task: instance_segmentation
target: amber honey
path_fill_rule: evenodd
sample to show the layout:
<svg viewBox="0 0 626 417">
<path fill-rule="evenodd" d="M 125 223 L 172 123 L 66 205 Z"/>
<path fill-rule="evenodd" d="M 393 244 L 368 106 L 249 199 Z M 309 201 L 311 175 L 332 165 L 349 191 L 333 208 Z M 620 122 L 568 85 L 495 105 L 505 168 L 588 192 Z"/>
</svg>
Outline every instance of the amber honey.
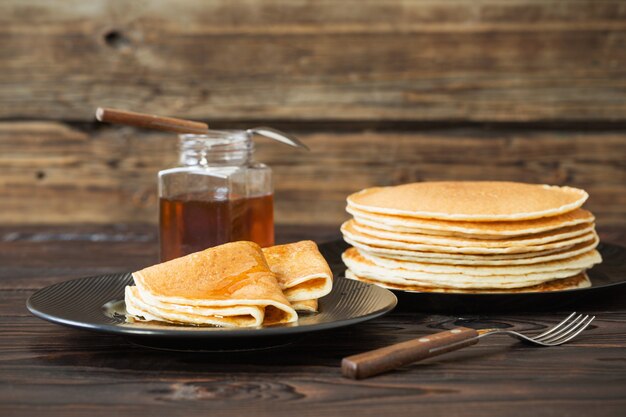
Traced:
<svg viewBox="0 0 626 417">
<path fill-rule="evenodd" d="M 274 242 L 273 194 L 244 198 L 238 198 L 226 200 L 211 200 L 203 199 L 198 196 L 186 194 L 173 198 L 160 198 L 160 239 L 161 261 L 166 261 L 214 246 L 233 241 L 242 240 L 252 241 L 263 247 L 272 246 Z"/>
</svg>

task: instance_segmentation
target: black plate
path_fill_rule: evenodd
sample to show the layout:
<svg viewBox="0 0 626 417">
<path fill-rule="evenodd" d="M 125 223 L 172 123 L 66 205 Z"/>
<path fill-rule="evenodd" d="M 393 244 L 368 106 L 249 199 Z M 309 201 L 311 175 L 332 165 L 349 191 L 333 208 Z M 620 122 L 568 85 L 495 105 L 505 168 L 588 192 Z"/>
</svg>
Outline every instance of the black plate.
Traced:
<svg viewBox="0 0 626 417">
<path fill-rule="evenodd" d="M 40 290 L 32 295 L 27 304 L 30 311 L 37 316 L 55 323 L 85 329 L 125 335 L 136 343 L 165 348 L 182 349 L 223 350 L 254 348 L 284 344 L 290 341 L 293 336 L 310 332 L 350 325 L 380 316 L 393 309 L 397 299 L 389 290 L 341 278 L 346 268 L 341 260 L 341 253 L 349 247 L 344 241 L 337 240 L 319 246 L 336 277 L 334 289 L 330 295 L 320 300 L 321 314 L 301 317 L 297 325 L 276 326 L 259 329 L 228 329 L 197 327 L 181 327 L 125 324 L 123 316 L 123 289 L 130 281 L 130 274 L 118 274 L 98 276 L 63 282 Z M 620 246 L 601 243 L 598 248 L 604 260 L 588 272 L 593 286 L 587 288 L 541 293 L 483 294 L 417 293 L 395 291 L 401 310 L 435 313 L 461 314 L 555 310 L 566 307 L 575 308 L 577 304 L 596 299 L 602 302 L 607 293 L 613 293 L 626 287 L 626 249 Z"/>
<path fill-rule="evenodd" d="M 540 293 L 516 293 L 504 294 L 500 293 L 466 294 L 442 293 L 416 293 L 393 290 L 399 300 L 398 309 L 406 311 L 416 311 L 434 313 L 463 314 L 505 312 L 517 312 L 549 310 L 553 311 L 566 307 L 575 308 L 577 304 L 589 301 L 595 298 L 600 299 L 626 283 L 626 247 L 610 244 L 599 244 L 598 249 L 604 261 L 587 272 L 591 281 L 592 287 Z M 341 260 L 341 253 L 350 246 L 340 240 L 324 245 L 323 252 L 336 275 L 344 275 L 345 267 Z"/>
<path fill-rule="evenodd" d="M 89 277 L 67 281 L 44 288 L 34 293 L 27 302 L 27 307 L 34 315 L 54 323 L 76 328 L 123 335 L 136 343 L 152 347 L 192 350 L 233 350 L 274 346 L 284 344 L 299 334 L 351 325 L 378 317 L 390 311 L 396 306 L 397 300 L 393 293 L 383 288 L 336 277 L 332 292 L 318 301 L 320 313 L 301 315 L 297 323 L 259 328 L 235 328 L 159 325 L 144 323 L 129 323 L 125 322 L 124 288 L 133 282 L 130 272 Z"/>
</svg>

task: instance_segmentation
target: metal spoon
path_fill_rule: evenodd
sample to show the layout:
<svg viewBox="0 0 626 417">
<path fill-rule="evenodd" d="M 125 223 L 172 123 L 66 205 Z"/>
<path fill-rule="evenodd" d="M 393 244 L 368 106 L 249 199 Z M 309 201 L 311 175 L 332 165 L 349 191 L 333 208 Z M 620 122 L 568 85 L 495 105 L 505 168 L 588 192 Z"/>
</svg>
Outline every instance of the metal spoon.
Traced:
<svg viewBox="0 0 626 417">
<path fill-rule="evenodd" d="M 262 126 L 263 127 L 258 127 L 247 129 L 248 133 L 266 137 L 273 140 L 295 147 L 304 149 L 310 152 L 310 150 L 307 146 L 294 136 L 285 133 L 280 131 L 273 128 Z"/>
</svg>

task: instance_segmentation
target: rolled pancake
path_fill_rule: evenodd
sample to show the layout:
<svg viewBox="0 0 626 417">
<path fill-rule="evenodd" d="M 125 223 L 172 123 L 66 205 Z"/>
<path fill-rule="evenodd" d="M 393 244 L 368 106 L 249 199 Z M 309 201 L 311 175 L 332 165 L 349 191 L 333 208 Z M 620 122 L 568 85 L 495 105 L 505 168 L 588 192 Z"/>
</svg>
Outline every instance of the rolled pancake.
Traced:
<svg viewBox="0 0 626 417">
<path fill-rule="evenodd" d="M 507 254 L 530 253 L 538 252 L 555 249 L 571 247 L 575 244 L 589 240 L 594 236 L 595 232 L 590 231 L 582 235 L 553 242 L 534 245 L 516 245 L 508 247 L 493 247 L 489 246 L 481 247 L 455 246 L 446 246 L 442 245 L 417 243 L 384 239 L 357 231 L 349 222 L 345 222 L 341 227 L 341 231 L 343 235 L 351 240 L 368 245 L 373 245 L 379 247 L 420 252 L 433 252 L 459 254 Z"/>
<path fill-rule="evenodd" d="M 276 274 L 279 284 L 286 298 L 291 302 L 318 299 L 328 294 L 332 289 L 332 273 L 325 259 L 321 254 L 315 242 L 309 241 L 302 241 L 294 243 L 263 248 L 263 253 L 271 270 Z"/>
<path fill-rule="evenodd" d="M 530 273 L 549 272 L 565 269 L 590 268 L 594 265 L 602 261 L 600 254 L 597 250 L 591 249 L 584 253 L 567 258 L 532 264 L 520 265 L 513 265 L 509 264 L 499 265 L 482 265 L 478 264 L 472 265 L 442 264 L 436 263 L 405 260 L 376 256 L 366 251 L 358 251 L 359 255 L 379 266 L 392 269 L 403 269 L 435 273 L 444 273 L 474 275 L 521 275 Z"/>
<path fill-rule="evenodd" d="M 531 235 L 512 237 L 496 240 L 490 239 L 490 240 L 449 236 L 439 236 L 428 234 L 424 234 L 400 232 L 393 232 L 364 225 L 354 220 L 350 220 L 346 223 L 356 231 L 373 237 L 404 242 L 439 245 L 445 246 L 468 247 L 490 247 L 490 248 L 540 245 L 563 240 L 583 235 L 588 234 L 594 230 L 594 223 L 589 223 L 566 227 Z"/>
<path fill-rule="evenodd" d="M 308 300 L 296 301 L 292 302 L 292 306 L 296 311 L 301 312 L 314 313 L 318 312 L 318 300 L 316 299 L 311 299 L 313 300 Z"/>
<path fill-rule="evenodd" d="M 149 267 L 132 274 L 137 288 L 127 291 L 126 301 L 139 318 L 158 317 L 163 321 L 180 323 L 213 325 L 234 326 L 265 325 L 297 321 L 297 314 L 283 294 L 276 277 L 271 271 L 259 246 L 251 242 L 232 242 Z M 228 316 L 230 320 L 221 320 Z"/>
<path fill-rule="evenodd" d="M 592 213 L 581 208 L 555 216 L 541 218 L 529 220 L 512 221 L 484 222 L 449 221 L 445 220 L 427 219 L 367 212 L 348 205 L 346 209 L 354 218 L 358 222 L 364 225 L 394 232 L 398 232 L 441 235 L 483 239 L 504 239 L 509 237 L 529 235 L 546 232 L 552 230 L 594 222 L 595 218 Z"/>
<path fill-rule="evenodd" d="M 521 288 L 540 284 L 548 281 L 570 277 L 585 271 L 586 267 L 567 268 L 554 271 L 512 275 L 504 271 L 499 275 L 483 275 L 424 272 L 398 268 L 392 269 L 379 266 L 361 256 L 353 247 L 343 253 L 342 258 L 347 267 L 353 272 L 360 277 L 386 283 L 401 285 L 409 285 L 442 288 L 473 289 L 498 289 Z"/>
<path fill-rule="evenodd" d="M 402 285 L 383 283 L 373 280 L 357 276 L 354 272 L 347 270 L 345 274 L 346 278 L 380 286 L 392 290 L 399 290 L 407 292 L 426 292 L 449 293 L 479 294 L 484 293 L 493 293 L 497 294 L 512 293 L 542 292 L 559 291 L 591 287 L 591 282 L 585 272 L 581 273 L 571 277 L 551 281 L 537 285 L 527 287 L 511 289 L 487 289 L 473 290 L 451 289 L 436 288 L 411 285 Z"/>
<path fill-rule="evenodd" d="M 366 189 L 351 195 L 347 198 L 348 204 L 358 209 L 369 212 L 423 218 L 463 221 L 482 221 L 480 222 L 526 220 L 557 215 L 577 209 L 586 201 L 588 195 L 585 191 L 576 188 L 512 182 L 482 182 L 461 181 L 457 182 L 427 182 L 407 184 L 389 187 L 378 187 Z"/>
</svg>

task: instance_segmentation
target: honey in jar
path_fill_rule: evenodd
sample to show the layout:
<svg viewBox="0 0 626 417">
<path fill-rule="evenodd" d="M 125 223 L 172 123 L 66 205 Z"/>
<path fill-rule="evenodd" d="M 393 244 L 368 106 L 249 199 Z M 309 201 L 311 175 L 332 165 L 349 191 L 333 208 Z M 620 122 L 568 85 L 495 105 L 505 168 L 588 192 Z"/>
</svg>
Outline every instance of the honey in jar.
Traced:
<svg viewBox="0 0 626 417">
<path fill-rule="evenodd" d="M 210 131 L 204 135 L 180 134 L 180 166 L 159 172 L 159 192 L 160 204 L 159 211 L 161 262 L 228 242 L 240 240 L 250 240 L 264 247 L 274 245 L 274 228 L 272 174 L 270 167 L 252 160 L 254 146 L 249 131 Z"/>
</svg>

